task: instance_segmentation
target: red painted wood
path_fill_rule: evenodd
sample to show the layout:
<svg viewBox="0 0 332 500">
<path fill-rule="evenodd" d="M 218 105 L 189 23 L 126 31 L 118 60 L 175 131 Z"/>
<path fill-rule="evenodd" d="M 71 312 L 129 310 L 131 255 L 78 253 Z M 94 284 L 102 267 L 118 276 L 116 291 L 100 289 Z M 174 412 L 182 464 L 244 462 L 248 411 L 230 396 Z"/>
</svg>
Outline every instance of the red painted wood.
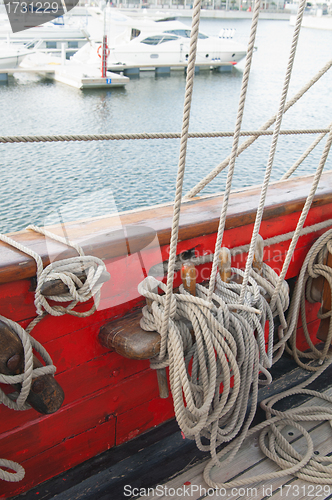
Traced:
<svg viewBox="0 0 332 500">
<path fill-rule="evenodd" d="M 63 441 L 57 445 L 23 462 L 22 465 L 26 471 L 26 476 L 20 483 L 7 483 L 1 482 L 1 488 L 0 497 L 6 499 L 24 492 L 41 483 L 73 467 L 114 446 L 115 442 L 115 427 L 116 419 L 112 416 L 107 422 L 101 423 L 86 432 L 81 433 Z"/>
<path fill-rule="evenodd" d="M 135 361 L 124 358 L 115 353 L 111 352 L 57 375 L 56 379 L 63 388 L 65 392 L 65 398 L 63 408 L 86 397 L 93 398 L 99 391 L 106 390 L 113 391 L 110 397 L 114 397 L 119 399 L 120 395 L 114 388 L 118 387 L 123 380 L 127 380 L 131 381 L 131 377 L 136 374 L 146 371 L 149 365 L 149 361 Z M 41 415 L 32 409 L 24 412 L 15 412 L 2 405 L 0 409 L 1 430 L 3 433 L 38 420 Z M 130 404 L 131 399 L 125 397 L 124 404 Z M 129 392 L 131 382 L 128 385 Z M 152 374 L 152 383 L 154 378 Z"/>
<path fill-rule="evenodd" d="M 88 419 L 90 415 L 97 420 L 102 420 L 108 415 L 112 414 L 116 415 L 127 411 L 153 399 L 159 396 L 155 370 L 146 370 L 125 379 L 121 382 L 117 383 L 116 378 L 108 385 L 100 390 L 84 397 L 81 397 L 70 404 L 66 404 L 59 411 L 52 415 L 44 416 L 40 416 L 33 410 L 27 410 L 32 412 L 29 420 L 24 424 L 0 435 L 0 447 L 1 453 L 9 452 L 11 457 L 19 457 L 22 449 L 31 454 L 40 452 L 43 445 L 43 435 L 49 432 L 50 423 L 56 427 L 58 419 L 62 422 L 63 428 L 61 432 L 67 433 L 66 427 L 70 435 L 71 424 L 69 423 L 73 411 L 79 421 L 83 422 Z M 15 447 L 11 449 L 11 444 L 17 438 L 13 436 L 20 436 L 20 449 L 16 449 Z M 81 392 L 84 393 L 84 380 L 75 379 L 75 382 L 81 385 Z M 30 441 L 30 437 L 33 433 L 35 428 L 35 434 L 41 437 L 37 440 Z M 13 415 L 8 408 L 5 408 L 7 415 Z M 8 446 L 5 445 L 10 435 Z M 90 428 L 87 422 L 86 429 Z"/>
<path fill-rule="evenodd" d="M 135 408 L 130 410 L 127 412 L 118 416 L 117 421 L 116 444 L 119 445 L 137 436 L 147 430 L 156 426 L 161 423 L 174 417 L 174 411 L 171 397 L 165 399 L 161 399 L 158 397 Z"/>
<path fill-rule="evenodd" d="M 137 285 L 144 277 L 144 269 L 148 270 L 153 265 L 168 258 L 168 244 L 161 247 L 162 257 L 158 248 L 147 249 L 141 257 L 137 254 L 118 260 L 109 260 L 107 264 L 112 279 L 103 286 L 102 299 L 96 315 L 84 319 L 67 316 L 58 318 L 46 317 L 33 332 L 34 337 L 43 343 L 50 353 L 58 369 L 57 379 L 64 388 L 66 396 L 63 408 L 56 414 L 42 418 L 33 410 L 26 412 L 13 412 L 4 407 L 0 407 L 0 417 L 2 424 L 0 439 L 0 456 L 26 462 L 29 470 L 26 481 L 21 485 L 11 486 L 17 492 L 31 487 L 35 482 L 47 479 L 111 446 L 110 442 L 120 444 L 172 417 L 173 409 L 171 398 L 164 400 L 159 399 L 155 372 L 148 369 L 148 362 L 128 360 L 108 351 L 98 344 L 97 337 L 100 326 L 111 319 L 123 316 L 128 311 L 144 302 L 138 295 Z M 30 279 L 0 285 L 0 313 L 26 325 L 28 318 L 34 317 L 33 293 L 29 292 Z M 295 229 L 299 213 L 262 221 L 261 235 L 266 238 Z M 215 234 L 208 234 L 179 242 L 178 253 L 195 247 L 197 256 L 214 252 Z M 307 252 L 312 243 L 323 231 L 300 238 L 289 272 L 288 277 L 297 275 Z M 250 242 L 253 223 L 241 228 L 228 229 L 225 233 L 224 244 L 230 248 Z M 290 241 L 265 249 L 264 260 L 279 272 Z M 327 218 L 332 218 L 332 204 L 313 208 L 308 217 L 307 225 Z M 315 317 L 317 305 L 308 307 L 308 319 L 314 339 L 318 326 Z M 208 279 L 211 263 L 198 267 L 200 281 Z M 232 260 L 232 265 L 242 267 L 246 264 L 243 256 L 238 256 Z M 102 428 L 112 430 L 112 438 L 103 440 Z M 306 348 L 300 328 L 298 344 L 300 349 Z M 51 462 L 43 472 L 38 471 L 45 458 Z M 32 465 L 38 470 L 36 479 L 32 479 Z M 58 457 L 50 460 L 52 450 L 58 450 Z M 115 439 L 114 414 L 117 418 L 117 434 Z M 175 287 L 180 283 L 180 273 L 176 274 Z M 96 443 L 90 442 L 90 436 L 96 436 Z M 105 418 L 111 418 L 112 422 L 105 422 Z M 84 310 L 88 304 L 79 307 Z"/>
<path fill-rule="evenodd" d="M 309 349 L 309 346 L 305 338 L 304 332 L 302 327 L 301 327 L 297 329 L 297 332 L 296 345 L 299 350 L 303 352 Z M 313 321 L 306 326 L 308 326 L 308 330 L 310 334 L 310 338 L 314 345 L 318 343 L 316 336 L 320 322 L 320 320 L 315 319 L 317 320 Z M 306 362 L 305 359 L 304 362 Z"/>
</svg>

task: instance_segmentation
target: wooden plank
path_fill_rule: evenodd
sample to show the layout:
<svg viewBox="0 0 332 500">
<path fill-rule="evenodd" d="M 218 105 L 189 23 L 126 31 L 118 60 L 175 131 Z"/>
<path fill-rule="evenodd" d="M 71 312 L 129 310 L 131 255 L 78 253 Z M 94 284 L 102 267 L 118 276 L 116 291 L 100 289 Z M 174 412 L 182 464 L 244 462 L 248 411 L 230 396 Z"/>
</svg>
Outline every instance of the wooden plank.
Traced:
<svg viewBox="0 0 332 500">
<path fill-rule="evenodd" d="M 145 431 L 158 425 L 174 417 L 174 411 L 171 397 L 161 399 L 159 396 L 139 406 L 132 409 L 125 413 L 120 414 L 117 419 L 116 445 L 121 444 L 139 435 Z"/>
<path fill-rule="evenodd" d="M 149 407 L 150 401 L 155 400 L 159 401 L 159 394 L 156 374 L 154 370 L 145 370 L 127 378 L 121 382 L 117 383 L 117 375 L 110 377 L 110 384 L 84 397 L 84 384 L 85 380 L 78 377 L 73 380 L 73 385 L 80 385 L 80 389 L 72 398 L 74 402 L 67 404 L 65 399 L 65 405 L 57 412 L 51 416 L 40 417 L 38 413 L 33 410 L 26 412 L 18 412 L 14 413 L 4 406 L 1 415 L 1 419 L 4 423 L 3 428 L 10 429 L 0 435 L 0 450 L 13 460 L 20 460 L 22 453 L 30 455 L 40 453 L 49 443 L 49 439 L 57 439 L 53 436 L 48 438 L 49 426 L 56 430 L 59 423 L 60 428 L 59 432 L 63 433 L 63 438 L 71 434 L 71 425 L 77 426 L 82 425 L 86 431 L 89 427 L 89 418 L 102 422 L 106 416 L 123 414 L 133 409 L 133 415 L 138 415 L 136 408 L 141 405 L 146 403 L 146 413 L 140 417 L 153 425 L 153 418 L 158 424 L 174 416 L 172 398 L 166 398 L 160 407 L 158 401 L 155 406 Z M 124 419 L 121 423 L 129 433 L 138 427 L 133 417 L 127 423 Z M 75 412 L 75 417 L 72 422 L 71 415 Z M 24 413 L 31 413 L 26 417 Z M 41 440 L 45 433 L 45 440 Z M 56 437 L 58 432 L 54 431 Z M 13 445 L 17 442 L 17 446 Z"/>
<path fill-rule="evenodd" d="M 216 481 L 229 481 L 238 476 L 244 477 L 248 477 L 280 469 L 275 464 L 264 456 L 259 447 L 258 440 L 258 436 L 254 436 L 244 442 L 234 460 L 229 464 L 224 465 L 221 469 L 215 469 L 212 473 L 212 478 Z M 193 486 L 194 494 L 189 498 L 196 500 L 201 497 L 202 488 L 209 490 L 203 478 L 203 472 L 208 460 L 204 461 L 185 471 L 167 483 L 167 488 L 183 488 L 184 485 Z M 328 423 L 325 424 L 329 427 L 329 440 L 326 439 L 326 434 L 318 431 L 313 435 L 316 443 L 318 438 L 321 451 L 325 453 L 330 451 L 330 428 Z M 300 446 L 306 442 L 304 438 L 298 439 L 300 435 L 299 431 L 288 426 L 283 430 L 283 434 L 287 433 L 291 430 L 293 433 L 292 440 L 297 440 Z M 313 398 L 300 406 L 313 406 L 318 404 L 323 407 L 327 407 L 331 404 L 318 398 Z M 307 422 L 302 424 L 308 431 L 317 427 L 317 422 Z M 231 492 L 227 491 L 227 497 L 231 499 L 240 498 L 239 495 L 228 495 Z M 332 395 L 332 388 L 329 388 L 324 394 Z M 158 497 L 162 500 L 166 500 L 169 496 L 166 495 Z M 148 500 L 149 496 L 142 496 L 141 500 Z M 263 497 L 257 496 L 254 500 L 262 500 Z M 221 498 L 214 495 L 207 498 Z M 287 482 L 287 477 L 282 483 Z M 243 495 L 242 498 L 250 498 Z M 271 481 L 265 483 L 273 484 Z"/>
<path fill-rule="evenodd" d="M 61 373 L 56 376 L 56 380 L 64 387 L 65 397 L 63 409 L 75 402 L 79 402 L 83 398 L 93 399 L 101 390 L 109 390 L 108 397 L 117 398 L 114 402 L 114 406 L 113 410 L 116 414 L 117 406 L 115 403 L 119 402 L 119 408 L 123 407 L 121 401 L 124 397 L 125 404 L 130 403 L 130 399 L 126 397 L 122 390 L 117 392 L 116 387 L 125 380 L 129 381 L 126 387 L 130 389 L 131 377 L 148 370 L 149 362 L 145 361 L 136 361 L 126 360 L 115 353 L 110 352 L 106 354 L 81 365 Z M 0 408 L 1 431 L 0 440 L 2 434 L 19 428 L 21 426 L 31 425 L 40 418 L 39 414 L 33 410 L 21 412 L 14 412 L 3 405 Z M 145 391 L 142 391 L 143 398 L 147 397 Z M 137 400 L 133 398 L 132 402 L 137 404 Z M 152 383 L 155 383 L 153 375 L 152 376 Z"/>
<path fill-rule="evenodd" d="M 22 481 L 18 483 L 6 483 L 2 482 L 1 487 L 0 498 L 8 498 L 31 489 L 34 486 L 53 477 L 110 448 L 115 445 L 115 429 L 116 419 L 112 417 L 107 421 L 87 431 L 64 440 L 62 442 L 40 454 L 36 455 L 21 463 L 26 471 L 26 475 Z"/>
<path fill-rule="evenodd" d="M 119 214 L 115 216 L 70 223 L 66 223 L 66 231 L 69 238 L 81 244 L 86 252 L 105 259 L 122 257 L 129 252 L 134 253 L 146 246 L 148 241 L 155 246 L 169 244 L 172 213 L 171 203 L 150 209 L 138 210 Z M 187 240 L 201 235 L 214 233 L 217 229 L 222 201 L 222 195 L 195 199 L 184 203 L 181 215 L 179 240 Z M 301 210 L 310 188 L 312 175 L 280 182 L 272 183 L 269 188 L 264 215 L 264 220 L 293 213 Z M 234 228 L 253 223 L 261 189 L 256 187 L 233 192 L 230 198 L 226 229 Z M 32 259 L 5 244 L 1 243 L 0 262 L 0 282 L 6 282 L 33 276 L 35 272 L 35 264 Z M 48 240 L 47 245 L 44 237 L 31 231 L 23 231 L 13 235 L 16 240 L 29 246 L 42 256 L 45 266 L 50 260 L 74 256 L 76 252 L 59 243 Z M 332 203 L 331 174 L 327 171 L 322 177 L 319 188 L 312 206 L 322 206 Z M 61 225 L 50 229 L 62 235 Z M 124 233 L 122 226 L 127 227 L 130 234 Z M 293 194 L 289 201 L 289 193 Z"/>
</svg>

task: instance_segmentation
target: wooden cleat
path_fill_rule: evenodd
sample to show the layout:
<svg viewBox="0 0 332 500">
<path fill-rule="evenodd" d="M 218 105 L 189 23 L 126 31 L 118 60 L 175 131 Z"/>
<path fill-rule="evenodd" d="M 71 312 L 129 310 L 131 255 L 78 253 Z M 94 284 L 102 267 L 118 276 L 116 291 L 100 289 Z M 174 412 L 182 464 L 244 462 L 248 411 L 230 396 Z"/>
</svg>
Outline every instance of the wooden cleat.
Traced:
<svg viewBox="0 0 332 500">
<path fill-rule="evenodd" d="M 255 272 L 260 275 L 262 274 L 263 266 L 264 243 L 264 241 L 261 235 L 258 235 L 257 239 L 256 244 L 253 261 L 252 266 Z"/>
<path fill-rule="evenodd" d="M 219 254 L 219 271 L 220 277 L 223 282 L 228 283 L 231 281 L 231 274 L 232 276 L 231 267 L 231 253 L 229 249 L 225 247 L 222 247 Z"/>
<path fill-rule="evenodd" d="M 119 354 L 127 358 L 139 360 L 148 359 L 152 358 L 159 354 L 160 350 L 160 335 L 156 332 L 150 332 L 143 330 L 140 326 L 141 313 L 135 313 L 120 319 L 109 323 L 102 327 L 99 333 L 99 341 L 103 346 L 115 351 Z"/>
<path fill-rule="evenodd" d="M 67 285 L 60 279 L 55 279 L 53 280 L 47 281 L 42 285 L 40 293 L 45 297 L 50 296 L 59 296 L 65 294 L 69 292 Z M 110 279 L 110 275 L 107 271 L 103 271 L 96 284 L 104 283 Z M 83 271 L 79 273 L 74 273 L 81 281 L 84 284 L 87 278 L 87 274 Z M 78 288 L 76 285 L 76 289 Z"/>
<path fill-rule="evenodd" d="M 61 406 L 64 400 L 64 393 L 61 387 L 52 375 L 43 375 L 32 380 L 30 392 L 27 398 L 27 402 L 38 412 L 44 414 L 51 414 L 58 410 Z M 2 321 L 0 321 L 0 372 L 6 375 L 16 375 L 24 372 L 24 352 L 22 344 L 16 333 Z M 36 356 L 34 356 L 33 367 L 36 368 L 42 367 L 43 365 Z M 21 383 L 13 385 L 17 390 L 21 390 Z"/>
<path fill-rule="evenodd" d="M 195 265 L 191 262 L 190 261 L 183 263 L 183 264 L 181 268 L 181 277 L 183 284 L 184 287 L 191 295 L 196 296 L 196 270 Z"/>
</svg>

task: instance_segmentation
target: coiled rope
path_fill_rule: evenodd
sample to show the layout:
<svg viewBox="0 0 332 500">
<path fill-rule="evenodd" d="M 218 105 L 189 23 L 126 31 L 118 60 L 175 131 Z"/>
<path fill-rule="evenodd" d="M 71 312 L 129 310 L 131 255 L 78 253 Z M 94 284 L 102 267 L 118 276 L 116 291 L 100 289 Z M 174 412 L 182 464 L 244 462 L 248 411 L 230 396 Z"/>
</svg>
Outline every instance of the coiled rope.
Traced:
<svg viewBox="0 0 332 500">
<path fill-rule="evenodd" d="M 330 317 L 330 325 L 329 332 L 322 352 L 312 344 L 305 320 L 305 296 L 312 301 L 308 292 L 312 280 L 322 275 L 332 286 L 332 269 L 322 263 L 325 248 L 332 252 L 332 229 L 325 233 L 317 240 L 308 253 L 304 262 L 294 291 L 291 305 L 288 312 L 286 332 L 282 339 L 283 344 L 290 338 L 291 348 L 285 346 L 289 353 L 293 355 L 299 365 L 307 370 L 315 372 L 309 379 L 295 387 L 282 393 L 266 399 L 260 405 L 265 412 L 267 420 L 250 429 L 245 435 L 245 439 L 260 431 L 259 444 L 263 453 L 277 464 L 282 470 L 249 478 L 217 483 L 210 478 L 214 466 L 223 467 L 231 461 L 243 441 L 240 436 L 217 454 L 217 460 L 209 462 L 204 471 L 204 479 L 209 486 L 215 488 L 229 488 L 253 484 L 257 482 L 269 480 L 291 474 L 312 483 L 332 484 L 332 457 L 328 455 L 317 457 L 314 453 L 314 448 L 312 440 L 308 432 L 298 422 L 332 422 L 332 409 L 319 406 L 315 406 L 296 408 L 282 412 L 272 408 L 277 402 L 290 396 L 303 394 L 323 399 L 332 404 L 332 397 L 305 388 L 320 376 L 332 364 L 332 354 L 329 350 L 332 336 L 332 330 L 331 312 L 320 317 Z M 307 442 L 307 451 L 301 456 L 280 432 L 287 425 L 291 425 L 302 433 Z M 300 306 L 302 310 L 302 323 L 311 352 L 301 352 L 296 347 L 296 329 Z M 309 364 L 301 362 L 300 358 L 310 359 Z M 319 361 L 318 365 L 312 364 L 313 360 Z M 224 458 L 229 453 L 228 457 Z"/>
<path fill-rule="evenodd" d="M 151 368 L 158 369 L 169 366 L 169 376 L 176 418 L 187 439 L 195 439 L 200 450 L 210 450 L 212 459 L 216 459 L 216 447 L 235 438 L 243 424 L 248 428 L 256 411 L 252 411 L 244 424 L 250 392 L 252 390 L 257 403 L 257 393 L 258 383 L 271 383 L 271 377 L 268 370 L 272 365 L 273 341 L 273 317 L 288 308 L 288 286 L 286 282 L 280 295 L 280 301 L 273 312 L 270 308 L 268 302 L 273 293 L 278 277 L 268 266 L 263 265 L 263 277 L 252 271 L 244 304 L 239 304 L 241 285 L 223 283 L 218 275 L 216 292 L 212 297 L 212 302 L 208 300 L 208 290 L 200 285 L 196 285 L 196 297 L 187 292 L 181 284 L 178 294 L 172 294 L 165 358 L 161 360 L 155 359 L 151 360 Z M 151 291 L 159 287 L 164 293 L 168 289 L 165 285 L 149 275 L 138 287 L 139 293 L 152 302 L 152 307 L 144 306 L 141 327 L 146 330 L 162 332 L 166 296 Z M 269 321 L 268 347 L 266 354 L 264 332 L 265 322 Z M 244 273 L 236 268 L 231 270 L 239 276 L 243 277 Z M 209 445 L 203 445 L 202 436 L 210 440 Z M 195 343 L 189 330 L 188 321 L 192 326 Z M 258 378 L 261 372 L 265 378 Z"/>
<path fill-rule="evenodd" d="M 19 324 L 0 315 L 0 320 L 15 332 L 21 341 L 24 352 L 24 370 L 22 374 L 16 375 L 8 375 L 0 374 L 0 383 L 7 384 L 21 384 L 21 388 L 16 400 L 12 400 L 15 395 L 7 396 L 0 388 L 0 402 L 15 410 L 26 410 L 32 408 L 26 401 L 30 391 L 32 380 L 37 377 L 45 375 L 53 375 L 56 370 L 51 358 L 43 346 L 29 334 L 35 326 L 47 313 L 54 316 L 59 316 L 67 313 L 80 317 L 85 317 L 94 313 L 98 306 L 100 299 L 100 291 L 102 284 L 98 282 L 102 272 L 106 270 L 105 264 L 98 258 L 84 255 L 82 248 L 68 240 L 36 226 L 28 226 L 28 229 L 38 232 L 61 243 L 71 246 L 79 253 L 78 257 L 58 261 L 50 264 L 44 269 L 42 259 L 35 251 L 0 233 L 0 240 L 35 259 L 37 270 L 37 285 L 35 295 L 35 304 L 37 316 L 24 330 Z M 20 481 L 25 475 L 24 469 L 18 463 L 0 459 L 0 479 L 12 482 Z M 55 280 L 61 280 L 68 288 L 68 292 L 57 296 L 44 297 L 41 292 L 42 286 L 46 283 Z M 94 303 L 90 309 L 84 312 L 74 311 L 74 307 L 80 302 L 85 302 L 94 297 Z M 38 368 L 33 368 L 33 348 L 37 351 L 45 362 L 45 366 Z M 49 300 L 61 302 L 71 302 L 65 307 L 57 305 L 51 307 Z M 85 272 L 87 277 L 84 284 L 74 273 L 77 272 Z M 17 472 L 11 473 L 2 469 L 1 467 L 9 467 Z"/>
</svg>

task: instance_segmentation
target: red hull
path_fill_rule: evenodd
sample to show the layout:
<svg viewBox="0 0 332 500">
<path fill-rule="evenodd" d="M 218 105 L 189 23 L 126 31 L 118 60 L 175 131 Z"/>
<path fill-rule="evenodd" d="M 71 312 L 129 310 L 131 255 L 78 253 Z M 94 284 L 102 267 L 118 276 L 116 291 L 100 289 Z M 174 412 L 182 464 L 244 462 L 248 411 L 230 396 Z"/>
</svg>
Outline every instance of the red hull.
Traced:
<svg viewBox="0 0 332 500">
<path fill-rule="evenodd" d="M 98 341 L 99 330 L 105 323 L 143 305 L 142 299 L 138 296 L 137 285 L 145 277 L 141 256 L 146 270 L 160 262 L 160 247 L 163 260 L 167 260 L 171 209 L 168 205 L 160 209 L 120 215 L 123 226 L 143 224 L 157 230 L 160 246 L 152 244 L 140 255 L 134 251 L 129 255 L 116 249 L 118 244 L 110 236 L 109 244 L 113 249 L 111 255 L 105 239 L 99 240 L 102 234 L 110 235 L 110 221 L 105 219 L 81 224 L 79 230 L 95 232 L 95 240 L 90 236 L 90 241 L 97 241 L 92 247 L 93 253 L 106 256 L 105 262 L 112 279 L 103 285 L 101 302 L 96 314 L 84 319 L 67 316 L 45 318 L 32 332 L 33 336 L 46 347 L 57 367 L 56 378 L 65 391 L 65 403 L 56 414 L 42 416 L 32 409 L 24 412 L 16 412 L 0 406 L 1 429 L 0 440 L 1 457 L 18 462 L 26 469 L 25 479 L 18 483 L 0 483 L 1 498 L 10 498 L 102 452 L 127 441 L 174 416 L 171 396 L 167 399 L 159 399 L 156 375 L 149 367 L 149 362 L 126 359 L 100 345 Z M 2 244 L 3 257 L 0 272 L 0 314 L 18 322 L 24 327 L 35 315 L 30 276 L 34 274 L 32 261 Z M 194 248 L 197 256 L 214 252 L 217 213 L 221 210 L 221 197 L 189 201 L 183 215 L 178 253 Z M 294 230 L 306 195 L 305 188 L 310 180 L 302 183 L 303 196 L 292 188 L 292 200 L 287 199 L 286 182 L 271 187 L 270 197 L 260 232 L 264 239 Z M 249 243 L 253 226 L 254 211 L 251 207 L 256 201 L 257 190 L 246 190 L 233 195 L 223 244 L 231 248 Z M 318 195 L 305 224 L 309 225 L 332 218 L 331 176 L 325 174 L 322 181 L 323 194 Z M 297 277 L 307 251 L 323 230 L 300 238 L 286 278 Z M 264 261 L 279 272 L 289 244 L 289 241 L 265 248 Z M 314 342 L 319 323 L 316 318 L 320 304 L 308 305 L 308 321 Z M 29 237 L 30 242 L 48 259 L 43 240 Z M 199 282 L 207 279 L 211 264 L 198 266 Z M 243 256 L 237 256 L 231 264 L 236 267 L 244 267 Z M 298 347 L 303 350 L 307 348 L 304 338 L 300 334 Z M 180 273 L 176 274 L 175 287 L 180 284 Z M 76 237 L 77 224 L 69 224 Z M 53 252 L 59 254 L 62 250 L 54 245 Z M 284 201 L 278 195 L 284 190 Z M 83 245 L 87 235 L 82 233 Z M 295 187 L 301 183 L 292 181 Z M 20 261 L 28 264 L 19 266 Z M 206 213 L 210 209 L 210 219 Z"/>
</svg>

